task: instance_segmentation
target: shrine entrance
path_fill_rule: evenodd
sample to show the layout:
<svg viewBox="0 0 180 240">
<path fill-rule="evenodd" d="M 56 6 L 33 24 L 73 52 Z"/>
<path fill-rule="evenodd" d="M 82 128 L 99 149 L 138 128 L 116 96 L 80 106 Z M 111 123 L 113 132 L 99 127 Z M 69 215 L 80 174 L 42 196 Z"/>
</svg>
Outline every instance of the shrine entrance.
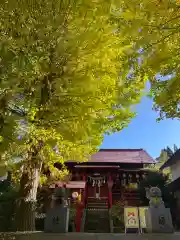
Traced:
<svg viewBox="0 0 180 240">
<path fill-rule="evenodd" d="M 100 185 L 99 187 L 96 183 L 95 188 L 95 198 L 99 199 L 100 197 Z"/>
<path fill-rule="evenodd" d="M 99 199 L 101 198 L 101 188 L 107 183 L 106 180 L 106 176 L 103 176 L 98 173 L 94 173 L 96 174 L 93 174 L 93 176 L 88 176 L 88 182 L 93 189 L 92 196 L 90 197 L 94 198 Z"/>
</svg>

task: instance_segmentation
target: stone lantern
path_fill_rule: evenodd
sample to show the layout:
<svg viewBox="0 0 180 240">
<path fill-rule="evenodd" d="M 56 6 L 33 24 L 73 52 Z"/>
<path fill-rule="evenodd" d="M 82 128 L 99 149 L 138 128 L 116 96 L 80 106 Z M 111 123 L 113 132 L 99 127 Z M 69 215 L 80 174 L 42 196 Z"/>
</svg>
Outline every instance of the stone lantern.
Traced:
<svg viewBox="0 0 180 240">
<path fill-rule="evenodd" d="M 49 232 L 64 233 L 68 231 L 69 221 L 69 209 L 67 199 L 67 190 L 65 187 L 59 188 L 57 186 L 57 189 L 56 187 L 52 196 L 52 203 L 51 207 L 47 212 L 45 222 L 45 232 Z"/>
</svg>

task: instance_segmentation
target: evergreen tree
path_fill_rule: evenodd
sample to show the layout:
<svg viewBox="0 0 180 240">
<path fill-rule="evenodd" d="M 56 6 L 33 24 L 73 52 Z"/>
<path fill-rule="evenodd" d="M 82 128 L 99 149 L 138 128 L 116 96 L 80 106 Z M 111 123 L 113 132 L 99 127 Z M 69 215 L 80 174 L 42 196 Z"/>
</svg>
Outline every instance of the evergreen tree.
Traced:
<svg viewBox="0 0 180 240">
<path fill-rule="evenodd" d="M 164 174 L 157 171 L 150 171 L 145 179 L 140 182 L 139 188 L 142 205 L 146 205 L 145 206 L 149 205 L 149 199 L 147 198 L 146 189 L 152 187 L 158 187 L 161 189 L 162 193 L 162 197 L 166 207 L 171 207 L 169 208 L 173 209 L 175 202 L 175 200 L 167 187 L 168 181 L 168 176 Z"/>
</svg>

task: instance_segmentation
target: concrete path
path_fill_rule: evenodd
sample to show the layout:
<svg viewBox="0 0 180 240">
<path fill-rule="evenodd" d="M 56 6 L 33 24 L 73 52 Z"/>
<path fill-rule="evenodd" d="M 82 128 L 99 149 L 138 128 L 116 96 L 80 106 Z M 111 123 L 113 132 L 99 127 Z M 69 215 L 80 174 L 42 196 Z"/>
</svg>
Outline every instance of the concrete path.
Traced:
<svg viewBox="0 0 180 240">
<path fill-rule="evenodd" d="M 53 233 L 49 234 L 41 232 L 25 233 L 17 232 L 19 233 L 14 233 L 0 234 L 0 240 L 180 240 L 180 233 L 168 234 L 141 234 L 143 235 L 135 234 L 114 234 L 88 233 L 77 233 L 57 234 Z"/>
</svg>

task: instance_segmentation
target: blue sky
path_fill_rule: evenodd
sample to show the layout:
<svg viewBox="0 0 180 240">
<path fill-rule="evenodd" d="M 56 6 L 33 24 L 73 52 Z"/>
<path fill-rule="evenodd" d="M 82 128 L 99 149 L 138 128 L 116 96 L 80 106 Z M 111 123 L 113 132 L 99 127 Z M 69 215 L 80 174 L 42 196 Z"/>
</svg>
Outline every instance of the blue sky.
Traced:
<svg viewBox="0 0 180 240">
<path fill-rule="evenodd" d="M 141 102 L 136 108 L 137 112 L 137 118 L 133 119 L 129 126 L 121 131 L 110 136 L 105 136 L 104 141 L 101 148 L 142 148 L 146 150 L 151 156 L 155 158 L 159 156 L 161 149 L 167 146 L 172 147 L 174 143 L 180 148 L 180 121 L 168 119 L 169 120 L 164 120 L 159 123 L 156 122 L 157 114 L 156 112 L 152 110 L 152 102 L 148 97 L 144 97 Z"/>
</svg>

